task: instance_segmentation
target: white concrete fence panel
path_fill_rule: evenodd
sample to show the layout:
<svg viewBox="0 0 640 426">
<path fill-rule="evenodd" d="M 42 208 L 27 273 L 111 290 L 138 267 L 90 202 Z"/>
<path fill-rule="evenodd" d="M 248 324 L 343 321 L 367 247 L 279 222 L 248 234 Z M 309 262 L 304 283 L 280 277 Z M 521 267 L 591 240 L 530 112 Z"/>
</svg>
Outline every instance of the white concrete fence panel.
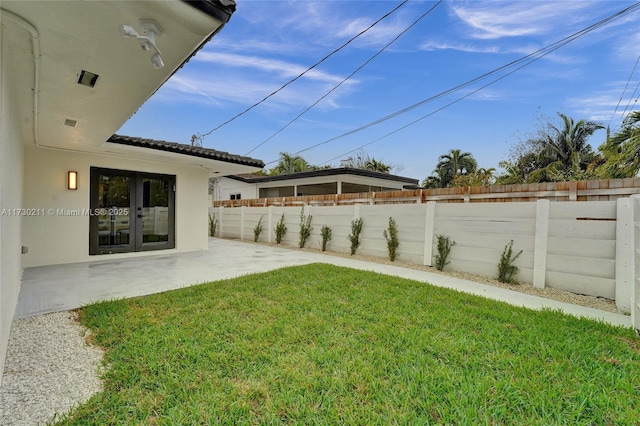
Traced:
<svg viewBox="0 0 640 426">
<path fill-rule="evenodd" d="M 577 293 L 613 299 L 620 310 L 633 313 L 636 323 L 640 307 L 637 302 L 640 283 L 640 250 L 640 196 L 612 201 L 572 202 L 551 202 L 544 200 L 533 202 L 487 203 L 443 203 L 329 206 L 268 207 L 210 208 L 210 214 L 218 220 L 217 236 L 253 241 L 253 230 L 262 216 L 263 231 L 258 241 L 275 243 L 275 226 L 284 213 L 287 232 L 282 242 L 283 246 L 295 247 L 299 245 L 300 212 L 303 207 L 306 215 L 312 215 L 312 234 L 305 247 L 321 249 L 321 226 L 326 225 L 332 229 L 332 238 L 328 245 L 328 251 L 350 253 L 350 243 L 347 237 L 351 231 L 351 221 L 355 218 L 363 218 L 361 245 L 356 254 L 388 257 L 387 246 L 383 234 L 391 217 L 396 221 L 399 232 L 399 260 L 416 264 L 432 265 L 437 251 L 437 235 L 444 235 L 457 242 L 451 252 L 447 270 L 476 273 L 492 277 L 497 277 L 497 266 L 505 246 L 513 239 L 514 254 L 523 251 L 514 264 L 520 268 L 516 279 L 542 287 L 550 287 Z"/>
</svg>

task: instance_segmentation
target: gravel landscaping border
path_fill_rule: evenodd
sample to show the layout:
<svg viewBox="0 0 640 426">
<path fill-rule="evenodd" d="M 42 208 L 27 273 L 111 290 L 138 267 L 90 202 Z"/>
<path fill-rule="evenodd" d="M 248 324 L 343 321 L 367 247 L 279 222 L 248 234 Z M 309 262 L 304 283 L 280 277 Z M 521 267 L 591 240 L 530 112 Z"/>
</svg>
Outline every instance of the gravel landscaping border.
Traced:
<svg viewBox="0 0 640 426">
<path fill-rule="evenodd" d="M 101 349 L 87 343 L 88 330 L 77 322 L 77 314 L 72 311 L 67 311 L 14 320 L 12 324 L 2 385 L 0 389 L 0 425 L 30 426 L 40 424 L 52 423 L 57 418 L 102 389 L 100 377 L 103 353 Z"/>
</svg>

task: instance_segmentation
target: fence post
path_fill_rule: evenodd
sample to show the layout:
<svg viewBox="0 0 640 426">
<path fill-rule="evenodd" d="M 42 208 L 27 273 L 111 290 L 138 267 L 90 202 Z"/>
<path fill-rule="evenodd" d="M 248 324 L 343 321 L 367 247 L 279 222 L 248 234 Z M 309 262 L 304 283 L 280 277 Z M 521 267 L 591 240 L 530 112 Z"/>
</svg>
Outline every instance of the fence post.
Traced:
<svg viewBox="0 0 640 426">
<path fill-rule="evenodd" d="M 425 226 L 424 247 L 424 251 L 423 264 L 429 266 L 433 266 L 432 262 L 433 256 L 433 243 L 435 223 L 435 213 L 436 201 L 428 201 L 426 204 L 426 222 Z"/>
<path fill-rule="evenodd" d="M 549 200 L 543 199 L 536 201 L 536 221 L 534 247 L 533 283 L 533 286 L 539 288 L 545 288 L 546 278 L 546 270 L 549 220 Z"/>
<path fill-rule="evenodd" d="M 634 270 L 633 288 L 631 300 L 632 305 L 631 314 L 631 322 L 639 336 L 640 334 L 640 251 L 640 195 L 632 195 L 631 200 L 634 220 L 633 235 L 633 272 Z"/>
<path fill-rule="evenodd" d="M 241 206 L 240 208 L 241 212 L 240 217 L 240 239 L 241 241 L 244 240 L 244 236 L 245 218 L 245 214 L 246 208 L 245 206 Z"/>
<path fill-rule="evenodd" d="M 634 222 L 634 214 L 632 202 L 631 198 L 619 198 L 617 201 L 616 218 L 616 239 L 615 278 L 616 282 L 615 287 L 615 300 L 617 309 L 627 312 L 631 312 L 633 292 L 633 283 L 634 279 L 633 272 L 634 261 L 633 256 Z"/>
<path fill-rule="evenodd" d="M 464 203 L 469 203 L 470 201 L 470 187 L 468 186 L 466 186 L 464 190 Z"/>
<path fill-rule="evenodd" d="M 217 228 L 218 234 L 218 236 L 222 238 L 223 236 L 223 232 L 222 234 L 223 228 L 222 229 L 223 224 L 223 220 L 224 206 L 220 205 L 219 208 L 219 216 Z"/>
<path fill-rule="evenodd" d="M 570 182 L 569 183 L 569 201 L 577 201 L 577 181 L 572 181 Z"/>
<path fill-rule="evenodd" d="M 269 206 L 268 209 L 268 235 L 267 233 L 268 239 L 268 243 L 272 243 L 272 234 L 274 226 L 273 223 L 273 206 Z"/>
</svg>

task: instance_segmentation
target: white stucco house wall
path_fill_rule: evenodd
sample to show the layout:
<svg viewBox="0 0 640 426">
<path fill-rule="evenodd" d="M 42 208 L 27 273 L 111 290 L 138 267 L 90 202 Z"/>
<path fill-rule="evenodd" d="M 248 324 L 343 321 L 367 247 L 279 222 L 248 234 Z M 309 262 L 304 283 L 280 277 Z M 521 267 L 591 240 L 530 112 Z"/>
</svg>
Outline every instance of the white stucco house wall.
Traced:
<svg viewBox="0 0 640 426">
<path fill-rule="evenodd" d="M 394 191 L 402 190 L 408 187 L 414 187 L 418 185 L 418 179 L 353 168 L 334 168 L 310 171 L 278 176 L 265 176 L 253 174 L 239 174 L 213 178 L 210 187 L 210 197 L 214 201 L 312 195 Z"/>
<path fill-rule="evenodd" d="M 232 0 L 102 1 L 19 1 L 3 0 L 0 5 L 0 373 L 3 369 L 10 329 L 19 295 L 22 271 L 26 267 L 145 255 L 159 250 L 171 253 L 207 249 L 207 197 L 209 177 L 252 172 L 262 169 L 263 161 L 204 148 L 114 134 L 131 115 L 178 69 L 227 23 L 236 9 Z M 126 37 L 136 31 L 140 38 Z"/>
</svg>

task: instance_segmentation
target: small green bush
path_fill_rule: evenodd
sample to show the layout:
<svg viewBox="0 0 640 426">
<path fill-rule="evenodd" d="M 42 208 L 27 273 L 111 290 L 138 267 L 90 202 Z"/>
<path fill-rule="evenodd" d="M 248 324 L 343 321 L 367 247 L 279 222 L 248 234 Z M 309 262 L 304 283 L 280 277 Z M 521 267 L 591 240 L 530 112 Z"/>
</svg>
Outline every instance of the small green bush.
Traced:
<svg viewBox="0 0 640 426">
<path fill-rule="evenodd" d="M 350 252 L 351 250 L 351 255 L 355 255 L 356 251 L 360 244 L 360 235 L 362 230 L 363 222 L 363 218 L 355 219 L 351 222 L 351 234 L 348 235 L 348 238 L 351 243 Z"/>
<path fill-rule="evenodd" d="M 216 232 L 217 224 L 217 220 L 213 215 L 209 214 L 209 236 L 214 237 Z"/>
<path fill-rule="evenodd" d="M 519 268 L 513 264 L 518 257 L 522 254 L 523 250 L 521 250 L 514 256 L 512 247 L 514 242 L 512 239 L 505 247 L 501 256 L 500 260 L 498 264 L 498 281 L 505 283 L 518 284 L 518 280 L 514 277 L 517 275 Z"/>
<path fill-rule="evenodd" d="M 284 223 L 284 213 L 283 213 L 275 228 L 276 238 L 276 243 L 279 244 L 281 243 L 282 239 L 286 233 L 287 232 L 287 228 L 285 224 Z"/>
<path fill-rule="evenodd" d="M 383 235 L 387 242 L 389 257 L 390 261 L 394 261 L 397 256 L 397 250 L 399 246 L 398 232 L 397 225 L 395 221 L 392 217 L 389 217 L 389 221 L 388 230 L 383 230 Z"/>
<path fill-rule="evenodd" d="M 446 265 L 450 263 L 447 259 L 450 253 L 453 246 L 457 243 L 444 235 L 436 235 L 437 239 L 437 249 L 438 253 L 435 257 L 435 265 L 438 271 L 442 271 Z"/>
<path fill-rule="evenodd" d="M 300 217 L 299 240 L 299 248 L 304 248 L 306 242 L 310 236 L 312 230 L 311 223 L 312 217 L 311 215 L 305 216 L 304 213 L 304 206 L 301 210 Z"/>
<path fill-rule="evenodd" d="M 253 230 L 254 234 L 254 242 L 258 242 L 260 236 L 263 230 L 262 221 L 262 216 L 261 216 L 257 224 L 254 228 Z"/>
<path fill-rule="evenodd" d="M 332 230 L 327 225 L 323 225 L 321 229 L 322 245 L 322 252 L 326 251 L 327 243 L 331 240 L 332 236 Z"/>
</svg>

